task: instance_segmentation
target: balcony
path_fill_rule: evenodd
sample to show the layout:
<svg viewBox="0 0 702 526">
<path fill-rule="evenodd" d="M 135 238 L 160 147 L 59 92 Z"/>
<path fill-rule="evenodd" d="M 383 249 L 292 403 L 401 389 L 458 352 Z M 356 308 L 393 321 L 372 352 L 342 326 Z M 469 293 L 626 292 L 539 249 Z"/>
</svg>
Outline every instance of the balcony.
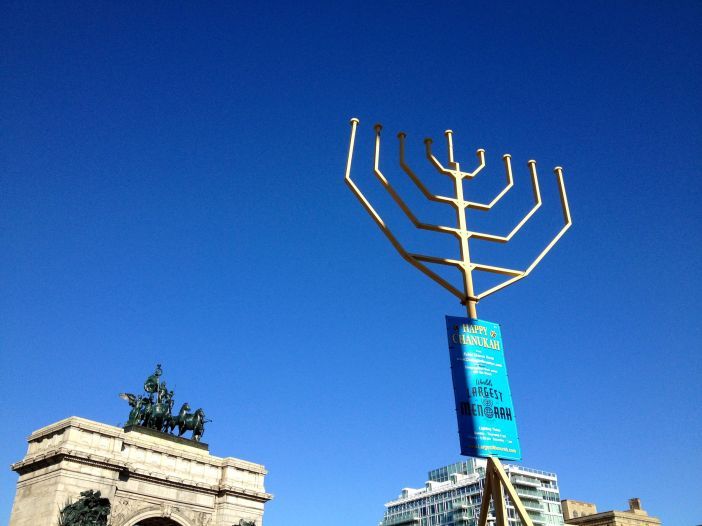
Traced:
<svg viewBox="0 0 702 526">
<path fill-rule="evenodd" d="M 517 476 L 512 479 L 512 483 L 519 484 L 538 488 L 542 486 L 539 480 Z"/>
<path fill-rule="evenodd" d="M 524 497 L 528 498 L 531 497 L 538 499 L 542 498 L 541 497 L 541 492 L 537 490 L 518 487 L 514 489 L 516 489 L 517 493 L 520 497 Z"/>
<path fill-rule="evenodd" d="M 460 501 L 454 501 L 452 505 L 453 506 L 453 510 L 466 510 L 471 509 L 475 506 L 469 502 L 458 500 Z"/>
<path fill-rule="evenodd" d="M 404 515 L 384 519 L 381 524 L 383 526 L 415 526 L 421 523 L 419 518 L 412 514 L 402 514 Z"/>
<path fill-rule="evenodd" d="M 528 509 L 527 512 L 533 523 L 546 524 L 546 521 L 544 515 L 538 512 L 530 512 Z"/>
</svg>

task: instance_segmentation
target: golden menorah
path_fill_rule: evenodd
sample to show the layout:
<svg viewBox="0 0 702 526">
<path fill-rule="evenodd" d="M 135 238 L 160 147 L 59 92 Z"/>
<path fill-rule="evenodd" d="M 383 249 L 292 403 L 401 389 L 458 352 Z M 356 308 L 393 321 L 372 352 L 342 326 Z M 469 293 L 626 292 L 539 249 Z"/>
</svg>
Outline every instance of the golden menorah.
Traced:
<svg viewBox="0 0 702 526">
<path fill-rule="evenodd" d="M 409 166 L 405 156 L 405 132 L 398 133 L 399 145 L 399 164 L 424 196 L 431 201 L 450 205 L 456 210 L 457 226 L 433 225 L 420 221 L 393 187 L 380 169 L 380 146 L 381 124 L 375 124 L 374 174 L 393 199 L 413 224 L 420 229 L 454 235 L 459 240 L 460 260 L 408 252 L 402 245 L 351 178 L 351 169 L 355 140 L 359 119 L 354 118 L 350 121 L 351 135 L 345 175 L 346 183 L 381 230 L 404 259 L 458 298 L 466 308 L 470 318 L 477 318 L 476 304 L 484 298 L 524 278 L 531 273 L 572 224 L 563 178 L 563 172 L 560 166 L 553 169 L 557 179 L 564 222 L 563 227 L 524 271 L 478 263 L 471 260 L 469 240 L 476 239 L 499 243 L 508 243 L 541 206 L 542 202 L 535 160 L 528 161 L 534 200 L 534 206 L 507 235 L 502 236 L 468 230 L 465 210 L 470 209 L 486 211 L 492 209 L 509 191 L 514 185 L 510 154 L 503 155 L 506 177 L 506 186 L 487 204 L 465 200 L 463 180 L 473 178 L 485 168 L 485 150 L 477 150 L 478 166 L 471 172 L 463 172 L 454 156 L 453 133 L 450 129 L 445 132 L 448 152 L 448 167 L 443 165 L 432 152 L 432 140 L 428 138 L 424 141 L 427 158 L 438 172 L 453 179 L 455 193 L 452 198 L 433 194 Z M 473 270 L 508 276 L 504 281 L 480 293 L 475 293 L 473 281 Z M 456 267 L 461 273 L 463 286 L 461 290 L 429 268 L 426 263 Z"/>
<path fill-rule="evenodd" d="M 475 239 L 507 244 L 522 228 L 542 205 L 542 201 L 535 161 L 530 159 L 527 164 L 530 172 L 534 202 L 533 206 L 508 234 L 501 236 L 469 230 L 466 218 L 467 209 L 488 211 L 500 201 L 514 185 L 510 154 L 503 155 L 506 178 L 506 186 L 487 204 L 465 200 L 463 184 L 464 180 L 473 178 L 485 168 L 485 150 L 477 150 L 478 166 L 471 172 L 463 172 L 454 156 L 453 133 L 450 129 L 445 132 L 448 154 L 448 166 L 444 166 L 432 152 L 432 139 L 424 139 L 426 157 L 439 173 L 452 178 L 454 185 L 454 196 L 449 197 L 433 194 L 408 165 L 405 156 L 405 133 L 399 132 L 399 164 L 427 200 L 450 205 L 455 209 L 457 222 L 456 227 L 430 224 L 420 221 L 393 187 L 380 169 L 380 137 L 382 125 L 375 125 L 375 142 L 373 172 L 382 185 L 413 224 L 420 229 L 453 235 L 459 241 L 460 259 L 451 259 L 409 252 L 402 245 L 351 178 L 351 170 L 358 119 L 354 117 L 351 122 L 351 134 L 345 176 L 346 183 L 377 225 L 404 259 L 457 297 L 466 308 L 470 319 L 477 320 L 477 303 L 484 298 L 522 279 L 531 273 L 572 224 L 561 167 L 554 168 L 559 191 L 564 223 L 560 230 L 530 264 L 523 270 L 512 269 L 478 263 L 471 260 L 469 241 Z M 506 492 L 524 526 L 533 526 L 533 522 L 497 456 L 488 456 L 478 526 L 487 526 L 489 505 L 492 498 L 498 526 L 509 526 L 505 501 Z M 474 292 L 473 271 L 480 271 L 507 276 L 504 281 L 480 293 Z M 459 269 L 462 277 L 462 290 L 456 287 L 428 267 L 426 263 L 450 266 Z"/>
</svg>

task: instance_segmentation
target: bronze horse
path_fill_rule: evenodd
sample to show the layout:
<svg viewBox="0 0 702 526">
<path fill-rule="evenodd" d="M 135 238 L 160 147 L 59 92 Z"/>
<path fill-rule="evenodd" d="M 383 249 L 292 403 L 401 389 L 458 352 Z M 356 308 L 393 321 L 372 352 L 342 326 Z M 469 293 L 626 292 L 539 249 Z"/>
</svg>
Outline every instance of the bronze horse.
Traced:
<svg viewBox="0 0 702 526">
<path fill-rule="evenodd" d="M 178 429 L 179 431 L 178 436 L 182 436 L 186 431 L 190 430 L 193 432 L 192 439 L 197 442 L 199 442 L 204 433 L 204 424 L 212 420 L 205 420 L 205 414 L 203 408 L 199 408 L 193 413 L 187 413 L 178 423 Z"/>
<path fill-rule="evenodd" d="M 171 433 L 173 432 L 174 428 L 179 426 L 181 422 L 183 422 L 186 416 L 191 409 L 187 401 L 181 407 L 179 411 L 178 415 L 170 417 L 165 425 L 168 432 Z"/>
</svg>

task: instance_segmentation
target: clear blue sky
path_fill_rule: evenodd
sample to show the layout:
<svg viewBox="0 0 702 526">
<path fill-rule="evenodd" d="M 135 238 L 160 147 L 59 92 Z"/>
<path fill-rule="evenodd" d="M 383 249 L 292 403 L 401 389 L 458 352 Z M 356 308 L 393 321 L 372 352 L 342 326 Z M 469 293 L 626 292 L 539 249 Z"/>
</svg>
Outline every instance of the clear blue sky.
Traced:
<svg viewBox="0 0 702 526">
<path fill-rule="evenodd" d="M 526 466 L 558 472 L 563 497 L 595 502 L 601 510 L 622 509 L 633 495 L 668 526 L 702 523 L 702 416 L 699 299 L 701 289 L 701 3 L 662 2 L 502 3 L 487 2 L 265 4 L 244 3 L 4 2 L 0 18 L 1 80 L 0 316 L 2 431 L 0 442 L 0 517 L 8 518 L 17 477 L 7 466 L 23 457 L 28 433 L 71 414 L 115 424 L 125 421 L 128 407 L 116 394 L 137 390 L 158 361 L 178 400 L 205 407 L 214 420 L 204 437 L 213 452 L 263 463 L 270 469 L 265 526 L 373 525 L 382 518 L 384 504 L 406 486 L 421 486 L 429 469 L 460 459 L 443 316 L 463 314 L 456 301 L 404 262 L 393 250 L 342 183 L 351 116 L 361 118 L 355 177 L 408 246 L 451 255 L 453 247 L 413 231 L 370 174 L 372 123 L 384 122 L 383 170 L 427 221 L 448 221 L 445 210 L 425 204 L 398 168 L 395 132 L 405 129 L 415 168 L 439 191 L 445 182 L 421 160 L 421 139 L 453 128 L 459 155 L 471 166 L 476 148 L 486 148 L 489 166 L 468 194 L 484 200 L 502 185 L 501 154 L 513 154 L 516 188 L 489 219 L 477 212 L 469 220 L 490 231 L 503 231 L 529 208 L 527 159 L 538 159 L 545 205 L 512 247 L 476 247 L 476 255 L 491 264 L 523 264 L 546 243 L 561 219 L 551 167 L 563 164 L 575 225 L 531 277 L 478 305 L 481 318 L 501 323 Z"/>
</svg>

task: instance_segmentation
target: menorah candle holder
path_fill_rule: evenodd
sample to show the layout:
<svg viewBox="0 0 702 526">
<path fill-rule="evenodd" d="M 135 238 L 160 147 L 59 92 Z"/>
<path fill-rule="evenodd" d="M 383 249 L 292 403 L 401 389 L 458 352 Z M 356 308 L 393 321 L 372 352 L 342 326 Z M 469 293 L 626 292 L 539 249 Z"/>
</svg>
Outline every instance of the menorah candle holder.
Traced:
<svg viewBox="0 0 702 526">
<path fill-rule="evenodd" d="M 382 125 L 375 124 L 374 174 L 400 208 L 414 225 L 420 229 L 453 235 L 459 242 L 459 259 L 444 258 L 407 251 L 351 178 L 351 169 L 355 140 L 359 119 L 353 118 L 351 122 L 351 135 L 345 175 L 345 182 L 381 230 L 404 259 L 458 298 L 466 306 L 469 318 L 477 318 L 476 304 L 482 299 L 528 276 L 570 227 L 572 222 L 563 177 L 563 169 L 559 166 L 554 169 L 557 180 L 564 222 L 561 229 L 531 263 L 523 270 L 494 266 L 472 261 L 470 254 L 470 239 L 477 239 L 499 243 L 507 243 L 514 237 L 541 206 L 542 202 L 535 160 L 531 160 L 527 163 L 531 176 L 534 204 L 531 209 L 507 235 L 498 235 L 479 232 L 467 229 L 466 209 L 489 211 L 510 191 L 514 184 L 510 154 L 504 154 L 503 159 L 506 176 L 506 185 L 488 204 L 465 200 L 463 184 L 465 179 L 472 179 L 485 168 L 485 150 L 477 149 L 478 166 L 471 172 L 462 171 L 454 156 L 453 133 L 450 129 L 444 133 L 447 141 L 448 157 L 447 167 L 443 165 L 432 152 L 433 141 L 428 138 L 424 141 L 427 159 L 440 174 L 450 177 L 454 184 L 454 195 L 450 197 L 433 194 L 409 166 L 405 157 L 405 132 L 398 133 L 399 145 L 399 164 L 412 181 L 427 199 L 452 206 L 456 213 L 456 226 L 447 226 L 430 224 L 420 221 L 393 187 L 380 169 L 380 140 Z M 479 271 L 503 275 L 507 277 L 504 281 L 480 293 L 475 293 L 472 271 Z M 456 267 L 462 275 L 462 287 L 458 288 L 429 268 L 426 263 Z"/>
</svg>

